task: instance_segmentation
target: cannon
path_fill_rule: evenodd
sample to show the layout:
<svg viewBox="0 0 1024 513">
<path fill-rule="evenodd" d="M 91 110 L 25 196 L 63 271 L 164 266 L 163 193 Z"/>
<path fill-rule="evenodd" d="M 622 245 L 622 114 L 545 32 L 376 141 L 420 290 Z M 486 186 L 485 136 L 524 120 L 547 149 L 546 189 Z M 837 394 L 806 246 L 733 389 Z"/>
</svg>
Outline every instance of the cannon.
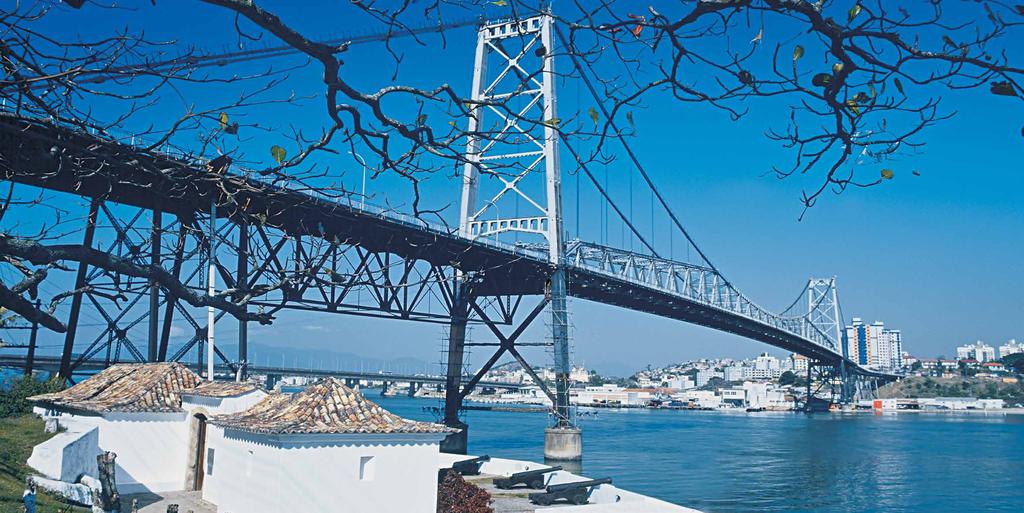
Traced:
<svg viewBox="0 0 1024 513">
<path fill-rule="evenodd" d="M 509 489 L 519 484 L 526 484 L 528 488 L 535 489 L 544 489 L 545 474 L 563 469 L 560 465 L 552 467 L 531 470 L 515 473 L 506 478 L 494 479 L 494 485 L 500 489 Z"/>
<path fill-rule="evenodd" d="M 529 494 L 529 499 L 532 503 L 544 506 L 549 505 L 559 499 L 564 499 L 573 504 L 580 505 L 588 503 L 590 495 L 595 487 L 602 484 L 611 484 L 612 478 L 602 478 L 547 486 L 545 492 L 538 492 Z"/>
<path fill-rule="evenodd" d="M 462 475 L 479 475 L 481 465 L 485 462 L 489 461 L 490 457 L 487 455 L 483 455 L 478 457 L 460 461 L 453 463 L 452 469 Z"/>
</svg>

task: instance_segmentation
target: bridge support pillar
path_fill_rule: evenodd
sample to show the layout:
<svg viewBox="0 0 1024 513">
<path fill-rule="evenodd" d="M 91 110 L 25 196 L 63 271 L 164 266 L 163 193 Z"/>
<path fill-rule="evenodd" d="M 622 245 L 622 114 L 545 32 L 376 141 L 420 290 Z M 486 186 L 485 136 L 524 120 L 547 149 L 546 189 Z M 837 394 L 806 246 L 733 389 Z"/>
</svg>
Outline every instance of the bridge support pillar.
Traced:
<svg viewBox="0 0 1024 513">
<path fill-rule="evenodd" d="M 559 461 L 577 461 L 582 459 L 582 431 L 577 427 L 569 402 L 569 376 L 571 369 L 569 358 L 568 324 L 566 279 L 563 267 L 559 266 L 552 275 L 549 290 L 552 319 L 552 337 L 555 373 L 555 398 L 554 403 L 555 425 L 545 430 L 545 459 Z"/>
<path fill-rule="evenodd" d="M 462 407 L 463 397 L 461 386 L 467 321 L 469 310 L 469 283 L 467 278 L 460 274 L 460 279 L 455 285 L 452 305 L 447 352 L 444 413 L 443 422 L 446 426 L 461 430 L 449 435 L 441 442 L 440 449 L 443 453 L 466 454 L 468 446 L 468 425 L 459 418 L 459 413 Z"/>
<path fill-rule="evenodd" d="M 246 222 L 242 220 L 238 227 L 238 250 L 236 280 L 236 288 L 239 289 L 239 300 L 248 288 L 249 275 L 248 268 L 249 239 L 248 226 Z M 239 320 L 238 343 L 238 362 L 239 368 L 238 379 L 243 380 L 247 379 L 248 356 L 248 332 L 247 328 L 248 324 L 246 320 Z"/>
<path fill-rule="evenodd" d="M 160 287 L 155 279 L 150 279 L 149 315 L 148 324 L 149 329 L 147 350 L 147 361 L 154 362 L 158 360 L 159 313 Z M 153 210 L 152 216 L 151 247 L 151 266 L 156 267 L 161 267 L 161 251 L 162 217 L 161 212 L 158 208 Z"/>
</svg>

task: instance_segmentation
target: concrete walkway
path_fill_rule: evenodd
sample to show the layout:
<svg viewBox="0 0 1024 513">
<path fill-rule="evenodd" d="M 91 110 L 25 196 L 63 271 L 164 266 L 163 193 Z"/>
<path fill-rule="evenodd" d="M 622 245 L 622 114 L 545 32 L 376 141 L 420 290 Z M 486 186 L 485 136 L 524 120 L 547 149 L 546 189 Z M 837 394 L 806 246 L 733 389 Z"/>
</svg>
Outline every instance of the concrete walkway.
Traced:
<svg viewBox="0 0 1024 513">
<path fill-rule="evenodd" d="M 168 504 L 179 504 L 179 513 L 216 513 L 216 506 L 201 500 L 201 492 L 197 491 L 175 491 L 177 492 L 147 493 L 121 496 L 122 511 L 130 512 L 133 498 L 137 500 L 139 513 L 166 513 Z"/>
</svg>

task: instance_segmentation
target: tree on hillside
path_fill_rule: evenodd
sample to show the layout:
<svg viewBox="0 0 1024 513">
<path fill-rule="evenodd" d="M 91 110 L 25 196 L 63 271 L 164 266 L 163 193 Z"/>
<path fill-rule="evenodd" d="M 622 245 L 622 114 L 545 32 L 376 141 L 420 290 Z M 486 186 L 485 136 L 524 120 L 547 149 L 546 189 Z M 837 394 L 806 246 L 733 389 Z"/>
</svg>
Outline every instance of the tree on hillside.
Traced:
<svg viewBox="0 0 1024 513">
<path fill-rule="evenodd" d="M 792 385 L 796 382 L 796 378 L 797 378 L 796 374 L 791 371 L 787 370 L 780 375 L 779 380 L 779 385 Z"/>
</svg>

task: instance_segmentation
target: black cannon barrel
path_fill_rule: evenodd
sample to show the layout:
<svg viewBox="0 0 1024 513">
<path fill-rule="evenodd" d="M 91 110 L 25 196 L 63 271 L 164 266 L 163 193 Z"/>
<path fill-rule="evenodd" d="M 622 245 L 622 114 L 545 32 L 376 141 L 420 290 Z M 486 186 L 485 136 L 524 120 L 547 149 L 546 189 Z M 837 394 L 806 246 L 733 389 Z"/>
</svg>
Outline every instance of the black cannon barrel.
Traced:
<svg viewBox="0 0 1024 513">
<path fill-rule="evenodd" d="M 561 466 L 551 466 L 553 467 L 542 468 L 524 471 L 516 473 L 509 477 L 514 478 L 520 478 L 543 474 L 556 471 L 562 470 L 564 468 Z"/>
<path fill-rule="evenodd" d="M 452 469 L 462 475 L 478 475 L 483 462 L 487 462 L 491 459 L 489 455 L 483 455 L 478 457 L 477 457 L 455 462 L 452 465 Z"/>
<path fill-rule="evenodd" d="M 459 461 L 454 464 L 459 464 L 463 463 L 465 464 L 490 461 L 490 455 L 482 455 L 477 457 Z"/>
<path fill-rule="evenodd" d="M 600 478 L 602 479 L 597 479 L 550 485 L 546 487 L 547 492 L 555 492 L 562 491 L 574 488 L 589 487 L 605 484 L 612 484 L 612 478 Z"/>
</svg>

